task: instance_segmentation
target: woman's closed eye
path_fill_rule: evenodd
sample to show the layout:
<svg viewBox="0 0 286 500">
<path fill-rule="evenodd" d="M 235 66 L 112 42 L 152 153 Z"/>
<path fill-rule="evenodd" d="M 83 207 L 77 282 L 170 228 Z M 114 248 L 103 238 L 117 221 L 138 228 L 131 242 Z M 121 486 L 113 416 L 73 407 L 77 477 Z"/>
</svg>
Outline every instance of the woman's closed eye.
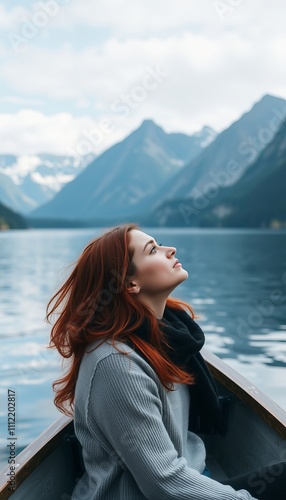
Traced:
<svg viewBox="0 0 286 500">
<path fill-rule="evenodd" d="M 156 252 L 156 246 L 152 246 L 149 254 L 154 253 L 154 249 Z M 162 246 L 162 243 L 161 243 L 159 244 L 158 245 L 158 246 Z"/>
</svg>

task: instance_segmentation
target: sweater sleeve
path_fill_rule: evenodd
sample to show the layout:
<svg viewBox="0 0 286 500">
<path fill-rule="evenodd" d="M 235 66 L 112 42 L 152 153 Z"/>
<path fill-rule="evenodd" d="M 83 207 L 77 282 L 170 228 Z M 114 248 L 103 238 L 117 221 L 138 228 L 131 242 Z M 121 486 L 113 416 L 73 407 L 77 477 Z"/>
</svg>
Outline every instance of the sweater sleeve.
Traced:
<svg viewBox="0 0 286 500">
<path fill-rule="evenodd" d="M 90 389 L 88 411 L 88 417 L 90 428 L 94 427 L 92 421 L 94 419 L 119 460 L 125 465 L 132 475 L 143 495 L 149 500 L 215 500 L 253 500 L 252 496 L 245 490 L 235 491 L 232 487 L 221 484 L 189 467 L 185 458 L 179 457 L 164 425 L 162 414 L 162 405 L 156 382 L 135 362 L 126 356 L 119 353 L 109 355 L 98 363 Z"/>
</svg>

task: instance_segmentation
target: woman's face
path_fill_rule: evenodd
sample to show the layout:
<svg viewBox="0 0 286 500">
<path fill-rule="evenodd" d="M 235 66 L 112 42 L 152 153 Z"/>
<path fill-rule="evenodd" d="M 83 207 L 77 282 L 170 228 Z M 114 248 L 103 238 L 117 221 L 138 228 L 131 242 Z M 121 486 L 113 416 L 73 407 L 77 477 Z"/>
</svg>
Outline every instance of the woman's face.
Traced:
<svg viewBox="0 0 286 500">
<path fill-rule="evenodd" d="M 170 293 L 174 289 L 182 282 L 188 278 L 188 273 L 177 260 L 176 253 L 176 248 L 167 246 L 159 246 L 155 239 L 151 236 L 141 231 L 134 229 L 130 231 L 130 247 L 135 251 L 132 260 L 136 267 L 136 272 L 134 278 L 134 282 L 143 294 L 152 295 L 165 292 Z M 139 291 L 134 288 L 134 292 Z"/>
</svg>

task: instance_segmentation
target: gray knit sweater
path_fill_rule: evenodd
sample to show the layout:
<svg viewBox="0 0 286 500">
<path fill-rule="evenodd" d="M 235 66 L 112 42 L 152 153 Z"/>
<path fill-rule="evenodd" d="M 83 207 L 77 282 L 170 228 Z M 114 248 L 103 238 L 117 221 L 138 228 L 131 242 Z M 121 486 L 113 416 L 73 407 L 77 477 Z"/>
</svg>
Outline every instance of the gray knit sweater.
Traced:
<svg viewBox="0 0 286 500">
<path fill-rule="evenodd" d="M 237 492 L 231 487 L 223 485 L 203 475 L 205 464 L 205 449 L 203 441 L 195 434 L 188 431 L 189 393 L 186 385 L 178 384 L 175 391 L 167 391 L 162 385 L 155 372 L 147 362 L 128 346 L 122 343 L 117 343 L 118 348 L 130 354 L 120 354 L 108 341 L 91 351 L 96 344 L 90 346 L 82 361 L 76 386 L 75 401 L 75 432 L 82 446 L 86 472 L 77 483 L 72 495 L 72 500 L 250 500 L 254 498 L 244 490 Z"/>
</svg>

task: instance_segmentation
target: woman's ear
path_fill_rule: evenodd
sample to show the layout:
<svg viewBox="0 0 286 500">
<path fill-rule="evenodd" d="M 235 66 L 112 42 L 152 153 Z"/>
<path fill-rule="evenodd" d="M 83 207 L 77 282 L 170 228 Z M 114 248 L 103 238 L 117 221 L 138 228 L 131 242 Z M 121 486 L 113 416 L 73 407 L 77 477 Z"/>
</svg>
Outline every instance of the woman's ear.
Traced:
<svg viewBox="0 0 286 500">
<path fill-rule="evenodd" d="M 134 281 L 130 281 L 128 282 L 126 287 L 128 292 L 131 293 L 139 293 L 140 291 L 140 286 Z"/>
</svg>

